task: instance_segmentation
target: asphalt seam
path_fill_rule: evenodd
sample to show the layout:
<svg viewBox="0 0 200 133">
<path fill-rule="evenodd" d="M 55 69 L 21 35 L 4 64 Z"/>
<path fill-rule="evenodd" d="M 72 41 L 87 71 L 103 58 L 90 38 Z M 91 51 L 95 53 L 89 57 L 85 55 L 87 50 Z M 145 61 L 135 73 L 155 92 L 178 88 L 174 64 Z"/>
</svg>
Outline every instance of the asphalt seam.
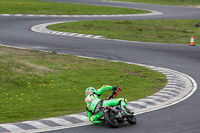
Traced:
<svg viewBox="0 0 200 133">
<path fill-rule="evenodd" d="M 134 101 L 128 102 L 128 108 L 129 108 L 134 111 L 136 115 L 140 114 L 145 113 L 159 109 L 173 105 L 187 98 L 193 94 L 196 91 L 197 85 L 194 79 L 185 74 L 169 69 L 158 67 L 147 65 L 128 62 L 118 61 L 112 60 L 110 61 L 117 62 L 121 62 L 129 64 L 133 64 L 145 67 L 162 73 L 166 75 L 168 82 L 165 88 L 154 94 L 145 98 Z M 11 132 L 17 132 L 21 133 L 26 132 L 37 132 L 47 130 L 52 130 L 61 128 L 67 128 L 85 125 L 89 125 L 90 123 L 86 112 L 82 112 L 84 113 L 81 113 L 69 115 L 57 117 L 48 118 L 44 119 L 31 121 L 27 121 L 16 123 L 0 124 L 0 133 Z M 93 59 L 95 58 L 88 57 L 78 56 L 76 57 L 89 58 Z M 168 92 L 169 93 L 164 93 L 164 92 Z"/>
</svg>

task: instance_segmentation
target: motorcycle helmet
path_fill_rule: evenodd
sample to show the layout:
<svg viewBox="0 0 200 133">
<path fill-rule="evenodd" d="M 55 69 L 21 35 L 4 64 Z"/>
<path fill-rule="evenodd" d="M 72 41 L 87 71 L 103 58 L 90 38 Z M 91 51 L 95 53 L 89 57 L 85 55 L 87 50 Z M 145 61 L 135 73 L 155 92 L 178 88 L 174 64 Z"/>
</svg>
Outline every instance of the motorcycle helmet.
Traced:
<svg viewBox="0 0 200 133">
<path fill-rule="evenodd" d="M 94 94 L 92 93 L 96 90 L 95 89 L 94 87 L 88 87 L 87 89 L 86 87 L 85 95 L 88 96 L 90 94 Z"/>
</svg>

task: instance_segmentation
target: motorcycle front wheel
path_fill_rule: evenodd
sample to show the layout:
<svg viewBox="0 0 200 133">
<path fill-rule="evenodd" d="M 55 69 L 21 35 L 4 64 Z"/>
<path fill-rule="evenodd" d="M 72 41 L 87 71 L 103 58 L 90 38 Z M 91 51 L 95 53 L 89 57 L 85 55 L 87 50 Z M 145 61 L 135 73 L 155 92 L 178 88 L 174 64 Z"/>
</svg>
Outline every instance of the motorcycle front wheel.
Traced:
<svg viewBox="0 0 200 133">
<path fill-rule="evenodd" d="M 135 125 L 136 123 L 136 119 L 134 115 L 130 117 L 127 117 L 127 122 L 132 125 Z"/>
</svg>

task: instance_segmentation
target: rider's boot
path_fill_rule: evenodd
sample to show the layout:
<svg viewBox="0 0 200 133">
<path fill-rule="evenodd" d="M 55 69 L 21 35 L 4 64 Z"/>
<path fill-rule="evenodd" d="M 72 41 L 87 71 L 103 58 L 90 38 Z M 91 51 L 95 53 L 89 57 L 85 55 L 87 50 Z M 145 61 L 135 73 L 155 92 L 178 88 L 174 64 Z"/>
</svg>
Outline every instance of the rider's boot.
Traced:
<svg viewBox="0 0 200 133">
<path fill-rule="evenodd" d="M 123 115 L 126 117 L 131 116 L 133 116 L 133 112 L 132 112 L 125 106 L 123 106 L 122 109 L 124 113 Z"/>
<path fill-rule="evenodd" d="M 134 114 L 134 112 L 129 110 L 126 106 L 124 107 L 128 113 L 133 114 Z"/>
</svg>

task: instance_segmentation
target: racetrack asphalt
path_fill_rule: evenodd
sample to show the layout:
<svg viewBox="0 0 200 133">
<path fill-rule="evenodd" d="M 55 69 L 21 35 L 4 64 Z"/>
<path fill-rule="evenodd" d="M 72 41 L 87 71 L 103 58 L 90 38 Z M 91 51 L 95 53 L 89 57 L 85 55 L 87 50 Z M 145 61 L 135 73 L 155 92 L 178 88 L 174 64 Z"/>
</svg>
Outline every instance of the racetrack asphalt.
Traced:
<svg viewBox="0 0 200 133">
<path fill-rule="evenodd" d="M 151 16 L 121 17 L 109 17 L 111 18 L 103 17 L 94 18 L 86 17 L 65 17 L 67 18 L 59 17 L 58 18 L 52 17 L 34 17 L 0 16 L 0 43 L 9 46 L 14 46 L 18 47 L 36 49 L 48 51 L 52 51 L 69 54 L 114 60 L 125 61 L 169 68 L 186 74 L 192 77 L 196 80 L 197 84 L 200 83 L 199 71 L 200 65 L 200 46 L 191 47 L 187 45 L 165 44 L 152 43 L 132 42 L 109 40 L 81 38 L 49 35 L 38 33 L 31 31 L 31 27 L 38 24 L 61 21 L 80 20 L 90 20 L 113 19 L 115 20 L 124 19 L 187 19 L 200 18 L 200 9 L 194 8 L 170 6 L 166 6 L 145 4 L 117 3 L 119 2 L 106 2 L 90 0 L 61 0 L 58 2 L 65 2 L 78 3 L 91 4 L 115 6 L 134 8 L 141 8 L 163 12 L 162 15 Z M 135 126 L 125 125 L 117 129 L 111 129 L 107 127 L 94 125 L 64 129 L 51 132 L 62 133 L 60 132 L 74 133 L 78 132 L 87 133 L 93 132 L 97 133 L 106 132 L 114 132 L 119 133 L 123 132 L 132 133 L 132 132 L 139 133 L 178 133 L 182 132 L 187 133 L 200 133 L 200 124 L 199 126 L 200 117 L 199 113 L 200 107 L 200 92 L 198 88 L 196 92 L 189 98 L 177 104 L 164 109 L 159 110 L 136 116 L 138 121 Z M 190 40 L 188 37 L 188 44 Z M 50 1 L 54 0 L 47 0 Z"/>
</svg>

